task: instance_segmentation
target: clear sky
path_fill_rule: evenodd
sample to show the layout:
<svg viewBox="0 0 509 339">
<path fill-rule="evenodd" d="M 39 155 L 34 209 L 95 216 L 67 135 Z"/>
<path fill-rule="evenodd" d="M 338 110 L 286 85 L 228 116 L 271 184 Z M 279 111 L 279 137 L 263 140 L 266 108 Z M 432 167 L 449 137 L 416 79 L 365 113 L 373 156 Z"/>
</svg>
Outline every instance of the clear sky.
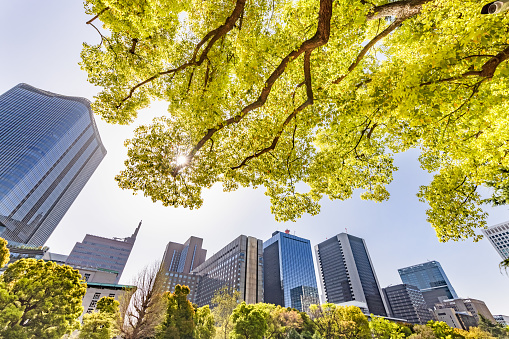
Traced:
<svg viewBox="0 0 509 339">
<path fill-rule="evenodd" d="M 123 142 L 132 135 L 134 126 L 109 125 L 97 118 L 98 127 L 108 154 L 47 242 L 51 252 L 69 254 L 76 241 L 82 240 L 86 233 L 107 237 L 125 237 L 130 236 L 141 219 L 143 224 L 120 283 L 128 283 L 131 277 L 145 265 L 162 258 L 165 246 L 170 241 L 183 243 L 192 235 L 203 238 L 208 257 L 241 234 L 251 235 L 266 241 L 274 230 L 290 229 L 292 233 L 311 240 L 312 246 L 347 229 L 349 234 L 365 238 L 381 287 L 401 283 L 397 269 L 431 260 L 439 260 L 459 296 L 484 300 L 493 314 L 509 314 L 509 277 L 499 271 L 498 264 L 501 259 L 486 238 L 476 244 L 470 241 L 439 243 L 432 228 L 425 220 L 426 205 L 419 202 L 415 195 L 419 186 L 430 182 L 430 175 L 419 169 L 416 150 L 397 156 L 396 163 L 399 168 L 389 189 L 391 201 L 380 204 L 360 200 L 358 196 L 346 201 L 323 201 L 321 213 L 316 217 L 306 216 L 295 223 L 276 223 L 270 212 L 269 202 L 262 189 L 242 189 L 233 193 L 223 193 L 220 186 L 204 191 L 204 205 L 200 210 L 166 207 L 140 195 L 133 196 L 131 191 L 122 191 L 112 178 L 122 169 L 126 153 Z M 82 2 L 75 0 L 0 0 L 0 94 L 21 82 L 59 94 L 85 97 L 92 100 L 98 89 L 88 83 L 78 64 L 82 42 L 97 43 L 100 38 L 93 28 L 84 24 L 89 18 L 84 13 Z M 141 113 L 135 124 L 147 123 L 155 116 L 165 114 L 164 103 L 157 103 Z M 490 215 L 487 223 L 491 225 L 509 220 L 509 207 L 487 208 Z"/>
</svg>

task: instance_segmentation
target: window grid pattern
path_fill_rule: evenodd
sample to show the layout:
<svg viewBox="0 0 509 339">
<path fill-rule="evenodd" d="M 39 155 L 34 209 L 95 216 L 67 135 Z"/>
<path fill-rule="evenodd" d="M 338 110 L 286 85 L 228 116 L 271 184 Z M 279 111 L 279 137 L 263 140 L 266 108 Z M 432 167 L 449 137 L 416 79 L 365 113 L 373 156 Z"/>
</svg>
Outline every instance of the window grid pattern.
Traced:
<svg viewBox="0 0 509 339">
<path fill-rule="evenodd" d="M 62 96 L 44 91 L 25 84 L 20 84 L 0 96 L 0 120 L 2 124 L 0 136 L 0 230 L 1 236 L 12 242 L 40 246 L 44 244 L 106 154 L 95 125 L 89 103 L 86 99 Z"/>
</svg>

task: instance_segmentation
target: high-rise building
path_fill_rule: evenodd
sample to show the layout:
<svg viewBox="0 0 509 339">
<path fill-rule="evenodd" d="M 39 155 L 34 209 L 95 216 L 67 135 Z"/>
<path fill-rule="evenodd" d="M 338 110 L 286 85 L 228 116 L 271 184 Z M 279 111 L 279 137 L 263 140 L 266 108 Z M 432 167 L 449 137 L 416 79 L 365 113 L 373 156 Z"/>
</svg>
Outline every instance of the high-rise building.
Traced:
<svg viewBox="0 0 509 339">
<path fill-rule="evenodd" d="M 202 264 L 205 261 L 207 250 L 202 249 L 203 239 L 192 236 L 183 244 L 171 242 L 167 244 L 161 265 L 164 271 L 167 272 L 190 273 L 195 268 Z"/>
<path fill-rule="evenodd" d="M 509 221 L 507 222 L 501 223 L 490 227 L 486 230 L 482 230 L 484 234 L 499 254 L 503 259 L 509 259 Z"/>
<path fill-rule="evenodd" d="M 311 304 L 319 304 L 318 292 L 312 254 L 311 244 L 309 240 L 291 235 L 288 230 L 284 233 L 277 231 L 273 233 L 271 238 L 264 242 L 263 246 L 264 278 L 264 302 L 289 307 L 295 308 L 301 311 L 306 311 Z"/>
<path fill-rule="evenodd" d="M 344 233 L 341 233 L 336 236 L 325 241 L 315 246 L 315 252 L 319 270 L 321 288 L 327 302 L 334 303 L 342 303 L 354 301 L 366 304 L 368 312 L 381 316 L 387 316 L 386 306 L 382 294 L 371 259 L 368 252 L 364 239 Z"/>
<path fill-rule="evenodd" d="M 135 231 L 130 237 L 124 238 L 115 238 L 111 239 L 87 234 L 82 242 L 77 242 L 66 260 L 66 264 L 76 268 L 87 267 L 104 269 L 118 273 L 115 284 L 119 281 L 133 247 L 138 233 L 142 223 L 140 222 Z"/>
<path fill-rule="evenodd" d="M 247 303 L 253 304 L 263 301 L 263 244 L 261 240 L 249 236 L 241 235 L 193 270 L 191 273 L 197 274 L 200 278 L 195 301 L 199 306 L 211 304 L 211 300 L 215 292 L 223 287 L 227 287 L 231 290 L 238 290 L 240 294 L 240 298 Z"/>
<path fill-rule="evenodd" d="M 403 319 L 410 323 L 417 324 L 426 324 L 428 321 L 433 319 L 430 309 L 428 309 L 422 294 L 418 288 L 414 286 L 406 284 L 400 284 L 398 285 L 390 286 L 383 289 L 383 292 L 387 303 L 389 314 L 391 317 Z"/>
<path fill-rule="evenodd" d="M 438 310 L 446 308 L 450 308 L 455 310 L 457 312 L 467 312 L 473 316 L 478 323 L 480 320 L 480 315 L 492 322 L 495 323 L 496 320 L 484 302 L 480 300 L 469 298 L 464 299 L 460 298 L 456 298 L 458 299 L 445 300 L 435 305 L 435 309 Z"/>
<path fill-rule="evenodd" d="M 429 308 L 433 309 L 435 304 L 447 299 L 457 299 L 458 297 L 455 291 L 447 277 L 439 262 L 435 261 L 431 261 L 405 268 L 397 269 L 403 283 L 418 287 L 422 293 L 428 307 Z"/>
<path fill-rule="evenodd" d="M 0 96 L 0 236 L 13 243 L 43 246 L 106 154 L 97 130 L 88 99 L 64 96 L 41 90 L 26 84 L 19 84 Z"/>
<path fill-rule="evenodd" d="M 176 285 L 187 285 L 190 289 L 190 293 L 187 298 L 192 302 L 196 302 L 196 291 L 200 280 L 200 276 L 190 271 L 202 264 L 205 260 L 207 251 L 202 248 L 203 239 L 192 236 L 183 244 L 169 242 L 166 247 L 161 264 L 162 271 L 164 272 L 165 276 L 164 288 L 168 291 L 173 292 Z"/>
</svg>

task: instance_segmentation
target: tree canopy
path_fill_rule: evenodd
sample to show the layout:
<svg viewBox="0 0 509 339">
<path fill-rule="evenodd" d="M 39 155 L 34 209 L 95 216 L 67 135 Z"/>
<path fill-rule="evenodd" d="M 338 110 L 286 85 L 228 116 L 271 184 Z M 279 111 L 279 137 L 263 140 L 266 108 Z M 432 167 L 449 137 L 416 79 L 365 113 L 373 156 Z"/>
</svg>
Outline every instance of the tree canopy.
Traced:
<svg viewBox="0 0 509 339">
<path fill-rule="evenodd" d="M 83 313 L 82 299 L 86 291 L 86 286 L 78 271 L 67 265 L 59 265 L 53 262 L 46 262 L 42 260 L 28 259 L 23 258 L 9 265 L 5 272 L 0 278 L 0 337 L 26 339 L 34 338 L 47 339 L 59 339 L 65 334 L 71 332 L 79 327 L 78 317 Z"/>
<path fill-rule="evenodd" d="M 176 1 L 170 0 L 86 0 L 86 12 L 95 16 L 88 21 L 100 34 L 100 43 L 84 43 L 81 66 L 88 74 L 88 80 L 102 89 L 92 105 L 95 112 L 111 123 L 128 124 L 134 121 L 139 111 L 158 99 L 168 102 L 168 112 L 153 120 L 152 124 L 138 127 L 133 138 L 126 141 L 128 152 L 125 168 L 116 178 L 120 187 L 140 192 L 165 205 L 199 208 L 202 204 L 201 190 L 220 182 L 226 192 L 240 187 L 265 187 L 272 204 L 271 210 L 277 221 L 297 220 L 303 213 L 318 214 L 322 197 L 345 200 L 359 189 L 362 198 L 380 202 L 389 199 L 387 185 L 393 180 L 395 154 L 414 148 L 419 150 L 421 167 L 434 175 L 433 180 L 417 192 L 419 199 L 429 204 L 427 219 L 434 228 L 440 241 L 478 238 L 474 230 L 487 224 L 479 187 L 492 186 L 498 190 L 509 184 L 508 72 L 509 44 L 507 29 L 509 15 L 481 15 L 482 2 L 471 0 L 341 0 Z M 497 194 L 491 201 L 501 201 Z"/>
</svg>

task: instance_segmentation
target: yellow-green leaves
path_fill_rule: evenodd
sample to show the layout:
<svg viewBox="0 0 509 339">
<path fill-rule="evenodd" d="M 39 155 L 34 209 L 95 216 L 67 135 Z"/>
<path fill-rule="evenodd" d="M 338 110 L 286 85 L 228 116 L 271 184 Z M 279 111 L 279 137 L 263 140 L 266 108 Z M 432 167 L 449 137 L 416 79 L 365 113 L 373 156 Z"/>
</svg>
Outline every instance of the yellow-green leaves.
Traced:
<svg viewBox="0 0 509 339">
<path fill-rule="evenodd" d="M 202 205 L 201 190 L 221 182 L 226 192 L 240 187 L 265 187 L 272 204 L 271 210 L 277 221 L 297 220 L 303 213 L 318 214 L 320 198 L 348 200 L 358 188 L 362 198 L 381 202 L 389 198 L 387 187 L 397 169 L 393 162 L 394 155 L 412 148 L 420 148 L 422 169 L 436 174 L 432 184 L 420 188 L 419 199 L 429 204 L 428 219 L 441 241 L 475 238 L 475 228 L 484 226 L 486 217 L 477 188 L 484 185 L 499 187 L 497 181 L 506 179 L 503 170 L 509 167 L 509 89 L 509 38 L 507 31 L 509 15 L 480 15 L 481 4 L 473 0 L 414 0 L 398 2 L 350 0 L 205 1 L 136 0 L 87 0 L 86 13 L 99 16 L 90 22 L 103 31 L 96 44 L 84 44 L 81 64 L 92 83 L 103 88 L 93 103 L 94 111 L 110 123 L 131 124 L 140 110 L 154 100 L 168 101 L 168 113 L 150 125 L 139 127 L 126 145 L 129 149 L 125 168 L 116 178 L 122 188 L 137 190 L 167 206 L 198 208 Z M 317 42 L 323 42 L 295 56 L 307 44 Z"/>
</svg>

